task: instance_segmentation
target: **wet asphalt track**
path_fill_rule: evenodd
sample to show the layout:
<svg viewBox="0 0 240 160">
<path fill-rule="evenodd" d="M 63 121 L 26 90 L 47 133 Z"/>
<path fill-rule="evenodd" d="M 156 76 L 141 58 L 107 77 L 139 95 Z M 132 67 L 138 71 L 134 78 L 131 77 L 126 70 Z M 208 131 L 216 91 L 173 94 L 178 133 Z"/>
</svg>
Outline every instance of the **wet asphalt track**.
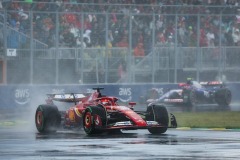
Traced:
<svg viewBox="0 0 240 160">
<path fill-rule="evenodd" d="M 52 160 L 65 159 L 69 160 L 74 159 L 89 159 L 132 160 L 174 159 L 217 159 L 215 160 L 238 159 L 240 156 L 240 131 L 234 130 L 217 131 L 209 130 L 193 130 L 169 129 L 165 134 L 159 135 L 150 135 L 147 130 L 126 131 L 122 134 L 115 135 L 103 134 L 104 135 L 87 136 L 82 130 L 76 131 L 60 131 L 51 135 L 44 135 L 40 134 L 35 131 L 31 131 L 27 129 L 11 127 L 2 127 L 0 134 L 0 160 Z"/>
<path fill-rule="evenodd" d="M 35 126 L 31 120 L 34 120 L 34 112 L 30 114 L 28 123 L 23 123 L 19 125 L 7 126 L 0 126 L 0 160 L 77 160 L 75 159 L 86 160 L 91 159 L 98 160 L 150 160 L 165 159 L 169 160 L 176 159 L 212 159 L 216 160 L 239 159 L 240 155 L 240 130 L 213 130 L 201 129 L 197 130 L 169 129 L 165 134 L 159 135 L 152 135 L 146 130 L 123 131 L 123 134 L 118 134 L 114 135 L 106 134 L 91 136 L 86 135 L 83 130 L 73 131 L 58 131 L 57 133 L 50 135 L 45 135 L 37 133 Z M 201 106 L 194 108 L 194 111 L 215 111 L 220 109 L 215 106 Z M 228 110 L 239 111 L 239 105 L 233 105 L 229 108 L 223 108 L 220 110 Z M 174 110 L 182 110 L 179 108 L 168 108 L 169 111 Z"/>
</svg>

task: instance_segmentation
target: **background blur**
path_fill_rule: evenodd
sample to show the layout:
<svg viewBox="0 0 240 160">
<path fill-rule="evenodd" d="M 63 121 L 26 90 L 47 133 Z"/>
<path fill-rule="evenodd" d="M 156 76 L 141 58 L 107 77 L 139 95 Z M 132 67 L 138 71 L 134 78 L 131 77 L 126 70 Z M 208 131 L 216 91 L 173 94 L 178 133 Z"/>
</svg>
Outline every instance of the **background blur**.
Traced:
<svg viewBox="0 0 240 160">
<path fill-rule="evenodd" d="M 32 0 L 18 1 L 2 0 L 0 6 L 0 79 L 2 84 L 97 84 L 102 83 L 111 84 L 128 83 L 175 83 L 185 81 L 188 76 L 200 81 L 224 80 L 230 82 L 236 82 L 240 80 L 240 9 L 238 0 L 181 0 L 177 1 L 167 0 L 63 0 L 44 0 L 40 2 Z"/>
</svg>

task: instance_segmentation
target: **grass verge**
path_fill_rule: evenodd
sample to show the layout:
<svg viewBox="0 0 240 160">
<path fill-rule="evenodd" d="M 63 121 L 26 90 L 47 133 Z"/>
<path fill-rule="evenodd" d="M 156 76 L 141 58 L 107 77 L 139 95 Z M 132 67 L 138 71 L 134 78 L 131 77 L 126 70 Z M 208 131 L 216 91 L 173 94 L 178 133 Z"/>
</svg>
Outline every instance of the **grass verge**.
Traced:
<svg viewBox="0 0 240 160">
<path fill-rule="evenodd" d="M 182 127 L 199 128 L 217 128 L 236 129 L 240 129 L 240 112 L 225 111 L 223 112 L 179 112 L 173 113 L 176 117 L 178 125 L 178 127 Z"/>
</svg>

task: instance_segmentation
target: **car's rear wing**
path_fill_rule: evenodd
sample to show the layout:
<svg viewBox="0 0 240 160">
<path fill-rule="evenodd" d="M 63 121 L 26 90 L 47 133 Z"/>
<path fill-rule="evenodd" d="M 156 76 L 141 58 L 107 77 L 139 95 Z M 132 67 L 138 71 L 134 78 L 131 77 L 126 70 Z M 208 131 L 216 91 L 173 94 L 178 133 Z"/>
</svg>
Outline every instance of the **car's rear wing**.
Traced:
<svg viewBox="0 0 240 160">
<path fill-rule="evenodd" d="M 64 93 L 62 94 L 47 94 L 49 100 L 64 102 L 78 102 L 83 100 L 86 96 L 85 94 L 77 93 Z"/>
<path fill-rule="evenodd" d="M 223 82 L 219 81 L 209 81 L 205 82 L 200 82 L 201 85 L 206 86 L 222 86 L 225 84 Z"/>
</svg>

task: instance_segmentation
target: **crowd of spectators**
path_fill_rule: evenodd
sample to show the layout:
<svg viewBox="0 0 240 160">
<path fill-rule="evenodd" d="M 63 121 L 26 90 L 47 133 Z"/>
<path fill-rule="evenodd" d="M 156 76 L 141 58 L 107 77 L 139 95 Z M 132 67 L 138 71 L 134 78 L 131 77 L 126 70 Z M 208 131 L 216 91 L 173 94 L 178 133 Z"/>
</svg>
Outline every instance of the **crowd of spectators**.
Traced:
<svg viewBox="0 0 240 160">
<path fill-rule="evenodd" d="M 203 47 L 226 46 L 240 46 L 240 9 L 238 12 L 236 6 L 239 6 L 238 0 L 181 0 L 177 1 L 171 0 L 76 0 L 43 0 L 40 2 L 30 2 L 10 1 L 2 2 L 1 6 L 1 10 L 6 9 L 8 14 L 7 22 L 9 26 L 22 33 L 29 35 L 33 28 L 33 37 L 41 42 L 46 44 L 50 47 L 56 47 L 57 43 L 61 47 L 82 47 L 86 48 L 95 47 L 131 47 L 135 56 L 143 56 L 148 54 L 153 46 L 172 46 L 174 45 L 186 47 L 198 46 Z M 30 21 L 29 10 L 33 10 L 32 28 Z"/>
</svg>

